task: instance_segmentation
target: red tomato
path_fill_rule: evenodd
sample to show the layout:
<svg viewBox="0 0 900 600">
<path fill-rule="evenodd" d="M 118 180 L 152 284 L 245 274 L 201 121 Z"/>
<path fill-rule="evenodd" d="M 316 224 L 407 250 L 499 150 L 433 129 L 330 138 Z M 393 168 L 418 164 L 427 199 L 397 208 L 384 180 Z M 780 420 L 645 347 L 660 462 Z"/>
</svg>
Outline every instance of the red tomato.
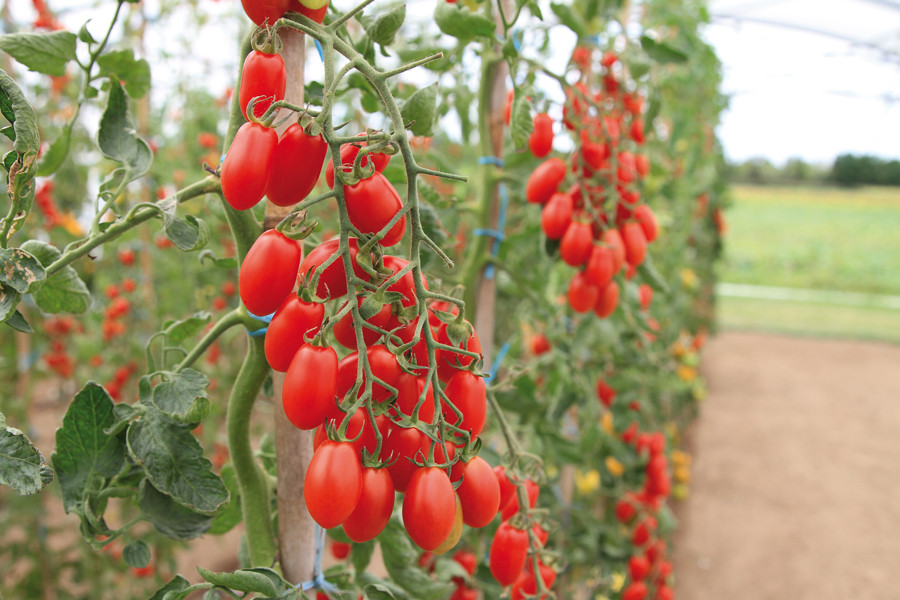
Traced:
<svg viewBox="0 0 900 600">
<path fill-rule="evenodd" d="M 536 356 L 544 354 L 550 351 L 551 347 L 549 340 L 544 334 L 535 334 L 530 340 L 530 351 Z"/>
<path fill-rule="evenodd" d="M 545 204 L 558 189 L 565 177 L 567 168 L 565 163 L 561 158 L 555 157 L 545 161 L 534 170 L 530 176 L 526 185 L 526 197 L 528 202 L 541 204 Z"/>
<path fill-rule="evenodd" d="M 646 517 L 643 521 L 639 522 L 632 535 L 632 544 L 637 547 L 642 546 L 649 541 L 651 532 L 656 530 L 657 524 L 656 519 L 652 517 Z"/>
<path fill-rule="evenodd" d="M 635 156 L 635 165 L 639 175 L 642 177 L 646 177 L 650 170 L 650 165 L 648 157 L 642 154 Z"/>
<path fill-rule="evenodd" d="M 367 348 L 366 355 L 370 370 L 375 377 L 390 386 L 396 388 L 400 376 L 403 372 L 395 356 L 383 345 L 375 345 Z M 338 371 L 337 395 L 342 398 L 349 392 L 357 381 L 358 368 L 358 352 L 352 352 L 341 360 Z M 377 403 L 386 400 L 391 396 L 391 392 L 380 383 L 373 382 L 372 390 L 373 398 Z M 359 395 L 365 391 L 365 377 L 363 374 Z"/>
<path fill-rule="evenodd" d="M 618 60 L 618 56 L 613 52 L 609 51 L 604 53 L 601 59 L 601 65 L 608 68 L 615 64 Z"/>
<path fill-rule="evenodd" d="M 347 294 L 346 272 L 345 272 L 343 260 L 339 258 L 319 273 L 316 295 L 320 297 L 328 297 L 333 300 Z M 321 244 L 309 253 L 300 265 L 299 270 L 299 277 L 311 276 L 312 272 L 338 252 L 340 239 L 332 239 Z M 349 250 L 354 272 L 360 278 L 368 280 L 368 276 L 356 263 L 356 258 L 358 251 L 358 241 L 354 238 L 349 238 Z"/>
<path fill-rule="evenodd" d="M 585 269 L 585 274 L 589 282 L 598 288 L 602 288 L 608 284 L 612 279 L 614 272 L 614 259 L 612 251 L 609 247 L 601 245 L 595 245 L 592 250 Z"/>
<path fill-rule="evenodd" d="M 674 600 L 674 593 L 672 589 L 668 587 L 663 584 L 657 586 L 656 593 L 656 600 Z"/>
<path fill-rule="evenodd" d="M 578 313 L 585 313 L 590 311 L 596 304 L 599 293 L 599 288 L 592 284 L 588 279 L 584 271 L 578 271 L 570 281 L 568 289 L 568 301 L 573 310 Z"/>
<path fill-rule="evenodd" d="M 294 294 L 289 294 L 277 310 L 268 327 L 264 341 L 265 355 L 270 366 L 275 370 L 281 372 L 287 371 L 295 353 L 305 342 L 305 336 L 313 337 L 319 332 L 324 318 L 324 305 L 319 303 L 307 303 Z"/>
<path fill-rule="evenodd" d="M 325 348 L 304 344 L 295 354 L 285 376 L 282 398 L 285 412 L 291 422 L 300 429 L 309 430 L 318 427 L 334 407 L 337 391 L 338 358 L 333 348 L 329 347 Z"/>
<path fill-rule="evenodd" d="M 362 147 L 366 146 L 366 142 L 355 142 L 353 143 L 344 145 L 341 149 L 341 156 L 342 172 L 348 173 L 351 172 L 356 159 Z M 361 166 L 365 167 L 371 158 L 374 165 L 375 171 L 380 173 L 384 171 L 390 161 L 390 155 L 381 152 L 368 154 L 361 160 Z M 333 161 L 329 160 L 325 172 L 326 182 L 329 188 L 334 188 L 334 172 Z"/>
<path fill-rule="evenodd" d="M 297 270 L 302 258 L 302 247 L 297 241 L 289 239 L 276 230 L 267 230 L 256 240 L 244 259 L 239 272 L 239 296 L 246 307 L 253 315 L 264 316 L 274 313 L 291 292 L 295 283 Z"/>
<path fill-rule="evenodd" d="M 449 350 L 439 349 L 435 351 L 436 356 L 438 375 L 441 381 L 447 382 L 461 369 L 468 367 L 474 361 L 473 357 Z M 435 334 L 435 341 L 477 354 L 481 354 L 481 344 L 473 328 L 471 334 L 464 344 L 457 345 L 452 343 L 447 332 L 448 324 L 442 324 Z"/>
<path fill-rule="evenodd" d="M 134 264 L 135 258 L 135 253 L 133 249 L 127 248 L 118 250 L 118 258 L 120 262 L 123 266 L 130 266 Z"/>
<path fill-rule="evenodd" d="M 643 230 L 647 242 L 654 242 L 658 235 L 658 223 L 655 215 L 650 207 L 646 204 L 642 204 L 635 208 L 634 212 L 634 216 Z"/>
<path fill-rule="evenodd" d="M 274 129 L 268 128 L 256 123 L 245 123 L 238 131 L 222 163 L 221 174 L 222 192 L 227 202 L 236 210 L 247 210 L 256 205 L 263 197 L 271 171 L 272 159 L 278 140 L 278 136 Z"/>
<path fill-rule="evenodd" d="M 506 507 L 516 493 L 516 486 L 510 479 L 506 473 L 505 466 L 499 465 L 493 469 L 500 489 L 500 502 L 499 509 L 502 510 Z"/>
<path fill-rule="evenodd" d="M 507 521 L 520 510 L 520 506 L 518 492 L 518 487 L 516 489 L 507 505 L 502 510 L 501 517 L 503 521 Z M 536 505 L 540 492 L 540 488 L 538 484 L 530 480 L 525 480 L 526 491 L 529 501 L 529 506 L 533 509 Z"/>
<path fill-rule="evenodd" d="M 309 9 L 297 0 L 290 0 L 288 10 L 300 13 L 314 21 L 321 24 L 323 21 L 328 9 L 328 4 L 327 4 L 319 9 Z"/>
<path fill-rule="evenodd" d="M 366 542 L 374 538 L 383 530 L 390 519 L 395 501 L 394 489 L 390 474 L 387 469 L 380 469 L 364 468 L 362 472 L 362 489 L 358 504 L 354 510 L 342 523 L 344 531 L 350 539 L 358 543 Z"/>
<path fill-rule="evenodd" d="M 645 143 L 645 136 L 644 123 L 642 119 L 636 118 L 631 122 L 630 133 L 631 137 L 637 144 L 641 145 Z"/>
<path fill-rule="evenodd" d="M 357 349 L 356 334 L 353 325 L 352 313 L 348 312 L 345 316 L 340 319 L 334 326 L 332 330 L 337 341 L 346 348 L 353 349 Z M 383 304 L 381 310 L 366 321 L 375 326 L 386 329 L 390 320 L 391 314 L 391 304 Z M 363 327 L 364 342 L 368 346 L 375 345 L 382 335 L 371 329 Z M 357 302 L 360 307 L 364 297 L 359 297 Z M 347 303 L 340 308 L 343 310 Z"/>
<path fill-rule="evenodd" d="M 289 0 L 241 0 L 244 10 L 247 15 L 256 25 L 261 26 L 266 22 L 272 26 L 287 10 Z"/>
<path fill-rule="evenodd" d="M 647 250 L 647 241 L 641 224 L 635 222 L 631 222 L 626 224 L 620 229 L 624 244 L 626 253 L 626 260 L 629 265 L 636 267 L 640 265 L 645 259 Z"/>
<path fill-rule="evenodd" d="M 463 550 L 459 550 L 453 555 L 453 560 L 462 566 L 463 568 L 469 576 L 474 576 L 478 564 L 478 560 L 474 553 Z M 462 581 L 462 579 L 454 576 L 453 580 L 456 582 Z"/>
<path fill-rule="evenodd" d="M 333 539 L 330 546 L 331 552 L 334 557 L 339 560 L 343 560 L 349 555 L 351 548 L 351 544 L 337 541 Z"/>
<path fill-rule="evenodd" d="M 649 285 L 645 284 L 641 284 L 638 289 L 638 291 L 641 307 L 643 311 L 647 311 L 652 301 L 653 293 L 653 289 Z"/>
<path fill-rule="evenodd" d="M 303 200 L 313 189 L 317 183 L 328 147 L 321 135 L 313 136 L 307 135 L 304 129 L 297 122 L 284 131 L 275 149 L 271 174 L 266 187 L 266 197 L 275 205 L 285 207 L 292 206 Z"/>
<path fill-rule="evenodd" d="M 590 224 L 573 220 L 569 225 L 564 234 L 560 243 L 560 255 L 563 260 L 571 266 L 577 267 L 587 262 L 590 257 L 593 245 L 593 236 L 592 229 Z"/>
<path fill-rule="evenodd" d="M 640 555 L 636 555 L 629 558 L 628 565 L 629 575 L 633 581 L 640 581 L 646 578 L 650 571 L 651 567 L 649 560 L 645 557 Z"/>
<path fill-rule="evenodd" d="M 633 182 L 637 175 L 637 168 L 634 155 L 629 152 L 621 152 L 618 156 L 618 163 L 617 176 L 620 183 L 625 184 Z"/>
<path fill-rule="evenodd" d="M 637 515 L 637 511 L 633 504 L 627 499 L 617 501 L 615 508 L 615 514 L 617 519 L 624 524 L 629 524 Z"/>
<path fill-rule="evenodd" d="M 358 504 L 362 491 L 362 469 L 356 452 L 351 444 L 344 442 L 334 442 L 329 440 L 323 443 L 316 451 L 308 467 L 304 482 L 304 496 L 309 513 L 320 526 L 327 529 L 338 526 L 351 515 Z"/>
<path fill-rule="evenodd" d="M 391 425 L 389 437 L 383 444 L 380 460 L 396 459 L 394 463 L 386 467 L 390 472 L 395 491 L 405 492 L 412 476 L 420 468 L 410 460 L 421 460 L 427 456 L 430 448 L 430 441 L 425 435 L 415 428 L 403 428 Z"/>
<path fill-rule="evenodd" d="M 423 378 L 402 372 L 397 381 L 398 395 L 395 406 L 398 412 L 408 416 L 412 415 L 426 384 Z M 429 386 L 425 399 L 419 410 L 418 416 L 419 420 L 425 423 L 433 423 L 436 412 L 433 389 Z"/>
<path fill-rule="evenodd" d="M 609 408 L 617 395 L 617 391 L 602 379 L 598 379 L 596 386 L 596 394 L 603 405 Z"/>
<path fill-rule="evenodd" d="M 571 195 L 562 193 L 558 193 L 553 195 L 549 201 L 544 206 L 542 210 L 541 221 L 542 228 L 546 236 L 550 239 L 557 240 L 563 237 L 572 220 L 574 209 L 574 201 Z"/>
<path fill-rule="evenodd" d="M 415 278 L 411 269 L 395 283 L 388 288 L 388 291 L 401 293 L 403 297 L 400 301 L 403 307 L 415 306 L 417 297 L 416 295 Z M 394 256 L 383 256 L 383 265 L 396 274 L 404 268 L 410 263 L 406 259 Z M 424 289 L 428 289 L 427 281 L 423 280 Z"/>
<path fill-rule="evenodd" d="M 355 185 L 344 187 L 344 197 L 349 218 L 352 224 L 362 233 L 373 234 L 380 232 L 397 214 L 403 207 L 400 197 L 393 185 L 380 173 L 376 173 L 371 177 L 363 180 Z M 400 242 L 406 230 L 406 215 L 388 230 L 379 243 L 386 247 L 392 246 Z"/>
<path fill-rule="evenodd" d="M 618 304 L 620 290 L 617 281 L 611 281 L 608 285 L 601 289 L 597 297 L 596 303 L 594 306 L 594 312 L 601 318 L 605 318 L 611 315 L 615 310 Z"/>
<path fill-rule="evenodd" d="M 644 600 L 647 596 L 648 591 L 646 585 L 642 582 L 635 582 L 628 585 L 624 590 L 622 596 L 622 600 Z"/>
<path fill-rule="evenodd" d="M 526 569 L 513 586 L 511 596 L 511 600 L 523 600 L 527 598 L 537 597 L 537 584 L 532 565 L 529 561 L 526 565 Z M 548 590 L 552 588 L 556 580 L 557 574 L 553 569 L 539 562 L 539 571 L 545 586 Z M 542 600 L 548 596 L 543 595 L 538 597 Z"/>
<path fill-rule="evenodd" d="M 402 513 L 404 525 L 411 539 L 421 548 L 428 551 L 436 549 L 450 534 L 456 518 L 456 496 L 449 478 L 444 470 L 436 467 L 429 467 L 417 471 L 411 478 L 403 503 Z"/>
<path fill-rule="evenodd" d="M 504 112 L 505 125 L 510 126 L 511 116 L 511 112 L 514 100 L 514 90 L 509 90 L 507 94 L 506 102 Z"/>
<path fill-rule="evenodd" d="M 461 422 L 458 418 L 456 413 L 446 403 L 442 408 L 445 420 L 450 424 L 471 432 L 473 436 L 479 435 L 484 427 L 486 416 L 486 386 L 483 378 L 476 375 L 470 371 L 459 371 L 451 377 L 444 390 L 447 397 L 463 415 Z"/>
<path fill-rule="evenodd" d="M 603 240 L 609 246 L 613 253 L 614 263 L 614 274 L 620 271 L 625 261 L 625 246 L 619 231 L 611 228 L 604 233 Z"/>
<path fill-rule="evenodd" d="M 463 514 L 463 520 L 466 525 L 477 528 L 483 527 L 490 523 L 499 510 L 500 498 L 500 488 L 497 478 L 489 464 L 482 457 L 476 456 L 466 463 L 458 462 L 452 467 L 452 479 L 455 481 L 462 478 L 462 482 L 457 489 L 457 493 L 461 502 Z"/>
<path fill-rule="evenodd" d="M 255 50 L 248 54 L 243 64 L 239 89 L 239 102 L 244 118 L 248 119 L 247 110 L 248 103 L 255 97 L 262 96 L 266 98 L 254 104 L 254 116 L 260 119 L 274 101 L 283 100 L 286 87 L 286 68 L 283 58 L 277 54 L 268 54 Z"/>
<path fill-rule="evenodd" d="M 541 113 L 534 116 L 533 121 L 533 131 L 529 137 L 529 147 L 533 155 L 538 158 L 542 158 L 551 152 L 553 143 L 553 121 L 547 113 Z"/>
<path fill-rule="evenodd" d="M 527 531 L 514 528 L 509 523 L 505 522 L 500 525 L 495 534 L 491 546 L 489 560 L 490 570 L 495 579 L 504 587 L 513 584 L 525 567 L 529 545 Z"/>
</svg>

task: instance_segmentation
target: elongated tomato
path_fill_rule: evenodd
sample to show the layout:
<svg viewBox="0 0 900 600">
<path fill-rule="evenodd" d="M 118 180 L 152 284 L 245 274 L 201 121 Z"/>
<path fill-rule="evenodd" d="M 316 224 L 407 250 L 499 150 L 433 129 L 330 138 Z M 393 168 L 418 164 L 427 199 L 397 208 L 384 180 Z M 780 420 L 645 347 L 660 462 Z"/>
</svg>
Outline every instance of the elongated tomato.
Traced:
<svg viewBox="0 0 900 600">
<path fill-rule="evenodd" d="M 387 179 L 381 173 L 375 172 L 373 176 L 363 180 L 353 186 L 345 187 L 344 191 L 347 210 L 350 221 L 362 233 L 374 234 L 382 230 L 397 214 L 403 207 L 399 194 Z M 406 215 L 391 227 L 379 242 L 383 246 L 388 247 L 397 244 L 402 238 L 406 229 Z"/>
<path fill-rule="evenodd" d="M 254 50 L 248 54 L 243 64 L 239 92 L 239 102 L 245 119 L 247 119 L 247 104 L 255 97 L 262 96 L 266 99 L 259 100 L 254 106 L 254 115 L 258 118 L 262 117 L 273 101 L 283 100 L 286 87 L 286 68 L 283 58 L 277 54 L 269 54 Z"/>
<path fill-rule="evenodd" d="M 307 470 L 304 482 L 304 498 L 310 514 L 317 523 L 324 528 L 331 528 L 339 525 L 352 514 L 359 502 L 363 485 L 362 469 L 356 452 L 352 445 L 346 442 L 334 442 L 329 440 L 324 442 L 316 451 Z"/>
<path fill-rule="evenodd" d="M 321 135 L 309 136 L 298 123 L 294 123 L 281 136 L 274 152 L 272 169 L 266 188 L 266 196 L 275 205 L 285 207 L 299 203 L 312 191 L 318 180 L 328 147 Z"/>
<path fill-rule="evenodd" d="M 282 395 L 283 407 L 288 418 L 299 429 L 309 430 L 318 427 L 325 419 L 336 402 L 338 359 L 334 349 L 330 347 L 324 348 L 304 343 L 295 354 L 286 373 Z"/>
<path fill-rule="evenodd" d="M 242 302 L 251 313 L 258 316 L 266 316 L 275 312 L 294 287 L 297 271 L 302 258 L 302 247 L 297 241 L 289 239 L 276 230 L 268 230 L 256 240 L 244 259 L 239 272 L 239 292 Z"/>
<path fill-rule="evenodd" d="M 324 305 L 319 303 L 306 303 L 295 294 L 289 294 L 277 310 L 268 327 L 265 338 L 264 345 L 267 360 L 273 369 L 280 372 L 286 372 L 295 353 L 305 342 L 305 335 L 314 336 L 320 330 L 324 316 Z"/>
<path fill-rule="evenodd" d="M 276 131 L 256 123 L 245 123 L 238 131 L 224 159 L 221 170 L 222 192 L 227 202 L 236 210 L 247 210 L 256 205 L 263 197 L 272 167 L 272 159 L 278 140 Z"/>
<path fill-rule="evenodd" d="M 413 541 L 421 548 L 428 551 L 435 550 L 451 533 L 456 517 L 456 496 L 449 478 L 444 470 L 436 467 L 431 467 L 418 470 L 410 481 L 403 504 L 403 519 L 405 528 Z"/>
<path fill-rule="evenodd" d="M 379 469 L 365 468 L 362 472 L 362 491 L 356 508 L 342 523 L 344 531 L 354 542 L 361 543 L 373 539 L 384 529 L 390 519 L 394 505 L 395 499 L 394 489 L 390 474 L 387 469 Z"/>
</svg>

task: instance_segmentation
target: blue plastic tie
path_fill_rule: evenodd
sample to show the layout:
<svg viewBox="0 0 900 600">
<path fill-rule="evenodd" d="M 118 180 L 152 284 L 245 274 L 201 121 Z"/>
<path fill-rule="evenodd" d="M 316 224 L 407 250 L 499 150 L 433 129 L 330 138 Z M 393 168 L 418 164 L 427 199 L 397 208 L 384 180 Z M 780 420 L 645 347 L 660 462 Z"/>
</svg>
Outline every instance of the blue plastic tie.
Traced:
<svg viewBox="0 0 900 600">
<path fill-rule="evenodd" d="M 323 49 L 320 42 L 317 40 L 313 40 L 315 41 L 315 45 L 319 55 L 321 61 L 324 62 L 324 56 Z"/>
<path fill-rule="evenodd" d="M 478 159 L 478 164 L 483 165 L 488 164 L 492 164 L 500 168 L 505 168 L 505 162 L 501 158 L 493 156 L 483 156 Z"/>
<path fill-rule="evenodd" d="M 510 33 L 513 43 L 514 48 L 517 52 L 521 52 L 522 37 L 519 33 L 518 29 L 513 29 Z"/>
<path fill-rule="evenodd" d="M 506 342 L 501 348 L 497 354 L 492 365 L 488 375 L 485 379 L 488 381 L 492 381 L 496 376 L 500 366 L 510 348 L 510 343 Z"/>
<path fill-rule="evenodd" d="M 256 320 L 267 324 L 266 326 L 260 329 L 252 330 L 253 331 L 248 330 L 248 335 L 252 337 L 260 337 L 265 335 L 267 331 L 268 325 L 271 321 L 275 313 L 270 314 L 266 316 L 261 317 L 253 314 L 248 311 L 248 313 L 252 318 Z"/>
<path fill-rule="evenodd" d="M 322 561 L 325 544 L 326 530 L 320 526 L 316 524 L 316 533 L 314 567 L 314 572 L 313 579 L 297 585 L 297 587 L 305 591 L 316 589 L 322 590 L 328 594 L 339 594 L 340 590 L 326 580 L 322 568 Z"/>
</svg>

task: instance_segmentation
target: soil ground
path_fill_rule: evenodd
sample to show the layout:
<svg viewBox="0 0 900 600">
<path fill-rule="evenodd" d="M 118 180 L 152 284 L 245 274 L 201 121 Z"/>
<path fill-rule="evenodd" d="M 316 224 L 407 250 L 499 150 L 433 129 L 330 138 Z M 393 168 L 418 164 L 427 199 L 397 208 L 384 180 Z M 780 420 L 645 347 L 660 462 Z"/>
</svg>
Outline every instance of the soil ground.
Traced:
<svg viewBox="0 0 900 600">
<path fill-rule="evenodd" d="M 694 458 L 690 497 L 677 508 L 680 524 L 675 541 L 676 596 L 681 600 L 846 600 L 850 598 L 894 600 L 900 596 L 900 582 L 895 575 L 900 561 L 900 428 L 900 347 L 877 343 L 794 338 L 762 334 L 729 332 L 716 337 L 704 351 L 703 368 L 710 392 L 685 440 Z"/>
</svg>

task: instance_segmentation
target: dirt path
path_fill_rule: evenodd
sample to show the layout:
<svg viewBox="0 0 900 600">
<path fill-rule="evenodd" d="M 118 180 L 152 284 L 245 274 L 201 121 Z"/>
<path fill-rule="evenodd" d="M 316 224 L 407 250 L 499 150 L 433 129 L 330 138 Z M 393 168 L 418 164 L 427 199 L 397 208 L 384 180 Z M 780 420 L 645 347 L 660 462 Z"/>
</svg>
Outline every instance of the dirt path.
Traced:
<svg viewBox="0 0 900 600">
<path fill-rule="evenodd" d="M 847 600 L 853 598 L 896 600 L 900 595 L 900 580 L 895 576 L 900 562 L 900 406 L 900 347 L 871 343 L 794 338 L 736 332 L 719 335 L 704 352 L 704 368 L 710 394 L 688 436 L 694 459 L 691 497 L 678 509 L 681 525 L 676 542 L 675 568 L 678 600 Z"/>
</svg>

